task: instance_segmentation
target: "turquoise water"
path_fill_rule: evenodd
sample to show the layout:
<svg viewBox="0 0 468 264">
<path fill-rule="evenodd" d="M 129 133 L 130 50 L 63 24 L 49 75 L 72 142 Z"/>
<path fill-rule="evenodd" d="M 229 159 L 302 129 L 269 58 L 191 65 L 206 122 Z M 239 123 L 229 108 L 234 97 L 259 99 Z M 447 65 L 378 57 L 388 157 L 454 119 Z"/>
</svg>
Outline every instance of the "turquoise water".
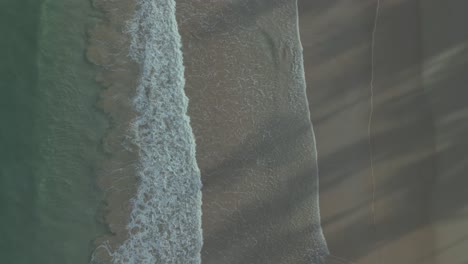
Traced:
<svg viewBox="0 0 468 264">
<path fill-rule="evenodd" d="M 85 59 L 86 31 L 98 20 L 99 14 L 92 9 L 89 1 L 61 0 L 2 0 L 0 4 L 0 31 L 2 35 L 0 43 L 0 193 L 0 263 L 48 263 L 87 263 L 93 247 L 93 239 L 105 232 L 96 217 L 101 198 L 95 184 L 99 161 L 103 158 L 100 145 L 106 126 L 106 120 L 95 107 L 100 87 L 94 81 L 95 69 Z"/>
</svg>

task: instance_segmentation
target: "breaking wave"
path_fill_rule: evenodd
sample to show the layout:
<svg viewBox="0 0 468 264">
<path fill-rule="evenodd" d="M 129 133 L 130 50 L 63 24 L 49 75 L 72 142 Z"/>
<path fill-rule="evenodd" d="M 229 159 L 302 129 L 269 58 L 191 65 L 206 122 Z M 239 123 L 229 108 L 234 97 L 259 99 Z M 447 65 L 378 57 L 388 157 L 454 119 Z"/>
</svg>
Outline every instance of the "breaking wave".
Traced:
<svg viewBox="0 0 468 264">
<path fill-rule="evenodd" d="M 175 16 L 175 0 L 138 0 L 136 12 L 132 20 L 128 22 L 127 30 L 130 40 L 130 57 L 140 65 L 140 74 L 136 94 L 133 103 L 138 115 L 132 123 L 130 131 L 133 142 L 138 148 L 139 160 L 137 170 L 139 184 L 136 195 L 133 199 L 130 220 L 127 226 L 129 234 L 127 239 L 111 253 L 113 263 L 137 264 L 172 263 L 194 264 L 200 262 L 200 253 L 202 245 L 201 218 L 201 187 L 200 174 L 195 157 L 195 143 L 187 114 L 188 100 L 184 92 L 184 71 L 180 37 Z"/>
</svg>

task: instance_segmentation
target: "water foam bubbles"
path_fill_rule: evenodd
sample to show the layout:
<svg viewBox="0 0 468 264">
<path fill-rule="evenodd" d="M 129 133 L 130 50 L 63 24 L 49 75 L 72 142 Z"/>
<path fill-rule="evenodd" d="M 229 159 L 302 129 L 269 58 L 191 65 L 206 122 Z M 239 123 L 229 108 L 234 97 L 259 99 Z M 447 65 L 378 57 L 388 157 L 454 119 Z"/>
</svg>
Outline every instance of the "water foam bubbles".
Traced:
<svg viewBox="0 0 468 264">
<path fill-rule="evenodd" d="M 175 0 L 137 0 L 138 7 L 134 17 L 128 24 L 127 30 L 131 40 L 129 56 L 140 65 L 140 74 L 134 105 L 138 115 L 132 124 L 131 131 L 133 141 L 139 148 L 139 165 L 137 170 L 139 185 L 136 195 L 132 201 L 132 210 L 128 227 L 129 237 L 121 246 L 111 253 L 113 263 L 138 264 L 171 263 L 191 264 L 200 263 L 200 252 L 202 244 L 201 219 L 201 190 L 200 174 L 195 157 L 195 144 L 187 112 L 188 100 L 184 92 L 185 81 L 180 39 L 175 14 Z"/>
</svg>

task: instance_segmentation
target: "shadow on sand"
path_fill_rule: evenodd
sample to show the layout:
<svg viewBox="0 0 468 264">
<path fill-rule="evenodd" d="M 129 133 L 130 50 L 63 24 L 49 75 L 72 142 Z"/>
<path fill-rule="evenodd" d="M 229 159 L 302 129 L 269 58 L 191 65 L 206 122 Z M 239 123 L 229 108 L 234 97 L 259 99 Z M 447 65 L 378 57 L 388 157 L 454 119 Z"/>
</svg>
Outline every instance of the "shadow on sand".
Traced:
<svg viewBox="0 0 468 264">
<path fill-rule="evenodd" d="M 466 243 L 466 226 L 459 225 L 448 233 L 447 222 L 467 220 L 465 209 L 468 201 L 464 190 L 468 182 L 466 175 L 468 116 L 464 72 L 468 62 L 468 34 L 446 33 L 442 35 L 440 31 L 450 31 L 450 26 L 457 26 L 457 19 L 445 19 L 452 22 L 437 24 L 435 1 L 381 1 L 375 40 L 372 44 L 376 1 L 315 1 L 299 0 L 300 27 L 304 53 L 308 98 L 317 140 L 322 224 L 331 254 L 330 263 L 451 263 L 467 259 L 466 254 L 452 259 L 443 256 L 447 251 Z M 373 105 L 370 140 L 368 128 L 370 113 L 370 81 L 374 74 Z M 443 5 L 451 7 L 452 14 L 464 17 L 454 7 L 454 0 Z M 374 69 L 370 68 L 374 48 Z M 445 39 L 439 42 L 435 41 L 438 35 Z M 373 160 L 373 175 L 370 167 Z"/>
</svg>

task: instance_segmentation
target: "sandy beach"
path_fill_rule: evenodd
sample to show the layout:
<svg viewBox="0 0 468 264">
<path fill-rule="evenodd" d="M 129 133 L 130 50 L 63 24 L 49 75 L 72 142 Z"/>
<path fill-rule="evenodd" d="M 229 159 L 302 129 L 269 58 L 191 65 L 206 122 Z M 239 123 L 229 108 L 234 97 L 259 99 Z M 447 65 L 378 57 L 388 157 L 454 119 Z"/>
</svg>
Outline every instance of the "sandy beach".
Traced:
<svg viewBox="0 0 468 264">
<path fill-rule="evenodd" d="M 323 228 L 333 258 L 342 260 L 347 263 L 418 263 L 433 250 L 432 230 L 429 226 L 433 187 L 434 169 L 433 121 L 427 98 L 423 91 L 421 75 L 421 47 L 418 3 L 414 1 L 404 1 L 400 3 L 381 1 L 373 43 L 372 38 L 376 16 L 376 1 L 354 2 L 322 1 L 322 5 L 304 5 L 300 15 L 302 41 L 304 48 L 307 81 L 312 120 L 316 128 L 320 171 L 320 191 Z M 319 24 L 334 25 L 324 30 Z M 373 113 L 370 117 L 371 103 L 373 99 Z M 373 95 L 370 82 L 373 77 Z M 375 59 L 372 66 L 372 52 Z"/>
<path fill-rule="evenodd" d="M 430 0 L 428 1 L 420 1 L 422 28 L 423 81 L 425 90 L 428 95 L 434 122 L 436 159 L 435 163 L 436 173 L 433 197 L 432 217 L 434 230 L 435 248 L 431 256 L 436 264 L 451 263 L 468 263 L 468 256 L 466 252 L 468 231 L 467 211 L 468 197 L 465 190 L 468 183 L 466 163 L 468 140 L 466 136 L 468 130 L 467 113 L 466 89 L 467 77 L 466 71 L 468 64 L 467 50 L 468 32 L 463 28 L 466 23 L 466 11 L 468 3 L 464 1 L 452 1 L 442 2 Z"/>
<path fill-rule="evenodd" d="M 320 225 L 315 144 L 306 97 L 297 21 L 297 7 L 295 2 L 283 1 L 252 1 L 205 3 L 177 0 L 177 17 L 182 38 L 186 81 L 185 91 L 189 99 L 189 113 L 197 144 L 197 159 L 203 181 L 203 236 L 202 263 L 318 263 L 327 252 Z M 111 3 L 98 1 L 97 6 L 104 14 L 104 20 L 90 33 L 89 60 L 102 67 L 97 80 L 105 86 L 100 106 L 110 117 L 111 125 L 104 144 L 109 158 L 102 170 L 100 185 L 105 192 L 107 205 L 105 219 L 110 229 L 110 235 L 96 240 L 97 249 L 94 255 L 95 263 L 108 263 L 120 246 L 141 230 L 128 230 L 133 198 L 142 179 L 135 176 L 140 152 L 132 145 L 131 124 L 137 115 L 132 104 L 137 80 L 141 73 L 128 56 L 129 38 L 124 32 L 135 6 L 134 1 Z M 152 241 L 171 242 L 155 236 Z M 173 259 L 174 263 L 179 263 L 181 259 Z"/>
<path fill-rule="evenodd" d="M 370 0 L 362 1 L 298 0 L 298 10 L 295 1 L 277 0 L 201 1 L 177 0 L 177 20 L 181 37 L 185 72 L 185 92 L 189 100 L 188 112 L 196 143 L 196 156 L 203 186 L 202 224 L 204 241 L 200 261 L 205 264 L 228 263 L 277 264 L 344 263 L 377 264 L 385 263 L 420 264 L 465 263 L 464 249 L 467 223 L 462 217 L 467 198 L 462 195 L 466 180 L 463 165 L 467 141 L 464 137 L 466 112 L 463 94 L 464 73 L 461 69 L 466 63 L 466 34 L 455 30 L 461 23 L 463 4 L 452 5 L 448 10 L 454 14 L 450 19 L 437 11 L 445 7 L 433 1 L 410 1 Z M 130 199 L 136 194 L 137 178 L 135 173 L 138 157 L 126 134 L 135 115 L 130 98 L 134 98 L 138 69 L 124 52 L 129 48 L 128 38 L 121 33 L 131 13 L 117 10 L 134 10 L 133 1 L 101 6 L 106 18 L 92 33 L 88 59 L 103 68 L 97 79 L 106 87 L 100 105 L 113 121 L 104 145 L 110 158 L 103 168 L 100 183 L 107 197 L 106 221 L 112 235 L 98 239 L 97 244 L 110 243 L 96 251 L 97 259 L 108 261 L 108 248 L 116 248 L 129 237 L 127 226 L 131 209 Z"/>
<path fill-rule="evenodd" d="M 466 186 L 465 171 L 461 165 L 464 161 L 464 154 L 460 154 L 466 140 L 462 135 L 465 129 L 463 109 L 466 104 L 462 99 L 465 81 L 460 67 L 466 64 L 466 33 L 460 34 L 461 17 L 466 5 L 455 1 L 440 3 L 436 1 L 380 1 L 378 17 L 376 22 L 377 1 L 312 1 L 299 0 L 301 40 L 303 44 L 308 96 L 310 104 L 311 118 L 315 128 L 320 172 L 320 201 L 323 229 L 331 252 L 330 263 L 463 263 L 467 261 L 462 252 L 467 222 L 458 217 L 467 201 L 460 186 Z M 371 99 L 374 105 L 371 117 Z M 371 79 L 374 86 L 371 94 Z"/>
<path fill-rule="evenodd" d="M 186 82 L 186 93 L 190 100 L 189 113 L 197 144 L 197 160 L 201 171 L 203 186 L 203 225 L 204 245 L 202 251 L 202 263 L 208 264 L 223 263 L 227 264 L 242 263 L 260 264 L 267 263 L 302 264 L 319 263 L 320 256 L 326 253 L 319 222 L 317 173 L 314 140 L 308 112 L 302 68 L 302 57 L 297 29 L 296 1 L 212 1 L 204 2 L 179 0 L 177 6 L 179 29 L 182 34 Z"/>
</svg>

